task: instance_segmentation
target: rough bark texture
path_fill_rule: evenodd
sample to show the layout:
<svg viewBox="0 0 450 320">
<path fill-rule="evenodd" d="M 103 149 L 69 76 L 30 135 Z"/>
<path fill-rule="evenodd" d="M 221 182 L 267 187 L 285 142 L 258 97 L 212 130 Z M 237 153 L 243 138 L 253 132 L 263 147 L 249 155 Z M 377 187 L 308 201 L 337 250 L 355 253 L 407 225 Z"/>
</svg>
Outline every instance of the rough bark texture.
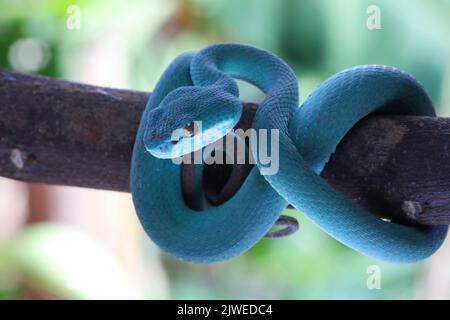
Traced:
<svg viewBox="0 0 450 320">
<path fill-rule="evenodd" d="M 137 128 L 148 97 L 148 93 L 97 87 L 43 77 L 26 75 L 0 69 L 0 176 L 23 181 L 123 191 L 129 191 L 129 175 L 131 154 Z M 386 218 L 407 222 L 425 224 L 450 224 L 450 124 L 450 119 L 406 116 L 371 116 L 357 124 L 345 137 L 321 174 L 333 187 L 342 192 L 357 203 Z M 220 184 L 209 196 L 211 201 L 219 203 L 231 195 L 243 180 L 250 167 L 237 174 L 235 189 L 221 191 Z M 205 182 L 211 185 L 223 183 L 217 177 L 221 174 L 227 177 L 223 168 L 216 166 L 209 169 Z M 257 109 L 254 104 L 245 104 L 247 123 Z"/>
</svg>

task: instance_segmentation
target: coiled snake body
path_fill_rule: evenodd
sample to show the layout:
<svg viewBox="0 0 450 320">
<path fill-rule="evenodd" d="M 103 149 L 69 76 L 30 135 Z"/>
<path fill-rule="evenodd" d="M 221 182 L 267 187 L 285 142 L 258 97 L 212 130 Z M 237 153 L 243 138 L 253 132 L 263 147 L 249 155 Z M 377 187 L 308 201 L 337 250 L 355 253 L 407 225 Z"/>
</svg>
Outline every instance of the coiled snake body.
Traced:
<svg viewBox="0 0 450 320">
<path fill-rule="evenodd" d="M 146 232 L 166 252 L 186 261 L 204 263 L 221 261 L 240 254 L 251 247 L 264 236 L 278 218 L 288 202 L 304 213 L 326 232 L 344 244 L 369 256 L 392 262 L 413 262 L 428 257 L 437 250 L 445 238 L 447 226 L 408 226 L 381 220 L 354 204 L 330 187 L 319 175 L 331 155 L 342 138 L 357 121 L 373 112 L 430 116 L 435 116 L 433 105 L 423 87 L 409 75 L 392 67 L 380 66 L 359 66 L 338 73 L 319 86 L 299 109 L 298 86 L 297 79 L 290 67 L 277 57 L 265 51 L 240 44 L 220 44 L 208 47 L 196 53 L 183 54 L 171 64 L 161 78 L 149 100 L 140 125 L 133 154 L 131 177 L 131 189 L 136 210 Z M 253 125 L 255 129 L 279 129 L 279 171 L 274 175 L 261 175 L 265 168 L 259 161 L 240 189 L 231 199 L 217 207 L 213 207 L 201 212 L 194 211 L 185 204 L 181 192 L 180 166 L 170 160 L 201 148 L 224 136 L 239 121 L 242 111 L 237 84 L 233 78 L 245 80 L 260 88 L 266 95 L 257 112 Z M 202 135 L 181 135 L 177 143 L 173 143 L 173 133 L 187 128 L 195 121 L 202 121 Z M 251 146 L 257 160 L 257 145 Z"/>
</svg>

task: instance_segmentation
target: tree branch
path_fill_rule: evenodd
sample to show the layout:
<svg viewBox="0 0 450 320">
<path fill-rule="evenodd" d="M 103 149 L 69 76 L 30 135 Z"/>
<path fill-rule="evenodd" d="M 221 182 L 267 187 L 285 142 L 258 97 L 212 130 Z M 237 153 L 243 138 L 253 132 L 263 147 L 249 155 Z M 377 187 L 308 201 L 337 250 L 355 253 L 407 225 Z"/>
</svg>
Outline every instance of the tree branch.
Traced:
<svg viewBox="0 0 450 320">
<path fill-rule="evenodd" d="M 138 125 L 149 94 L 141 92 L 104 88 L 80 84 L 44 77 L 27 75 L 0 69 L 0 176 L 28 182 L 76 186 L 129 192 L 129 175 L 131 154 Z M 372 116 L 361 121 L 349 132 L 340 144 L 321 175 L 335 188 L 360 205 L 383 217 L 404 222 L 426 224 L 450 224 L 450 119 L 407 116 Z M 245 104 L 245 117 L 252 117 L 255 111 L 255 105 Z"/>
</svg>

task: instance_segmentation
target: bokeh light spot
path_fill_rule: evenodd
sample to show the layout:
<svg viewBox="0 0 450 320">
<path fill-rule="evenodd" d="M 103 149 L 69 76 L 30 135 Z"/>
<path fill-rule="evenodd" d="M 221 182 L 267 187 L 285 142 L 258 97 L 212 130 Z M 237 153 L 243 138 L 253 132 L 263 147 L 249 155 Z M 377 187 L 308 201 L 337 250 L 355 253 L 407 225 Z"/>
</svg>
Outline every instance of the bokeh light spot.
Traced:
<svg viewBox="0 0 450 320">
<path fill-rule="evenodd" d="M 38 71 L 42 69 L 48 64 L 50 57 L 50 53 L 48 47 L 45 43 L 40 40 L 32 38 L 24 38 L 16 40 L 9 48 L 8 59 L 10 64 L 14 69 L 18 71 L 29 72 L 34 72 Z"/>
</svg>

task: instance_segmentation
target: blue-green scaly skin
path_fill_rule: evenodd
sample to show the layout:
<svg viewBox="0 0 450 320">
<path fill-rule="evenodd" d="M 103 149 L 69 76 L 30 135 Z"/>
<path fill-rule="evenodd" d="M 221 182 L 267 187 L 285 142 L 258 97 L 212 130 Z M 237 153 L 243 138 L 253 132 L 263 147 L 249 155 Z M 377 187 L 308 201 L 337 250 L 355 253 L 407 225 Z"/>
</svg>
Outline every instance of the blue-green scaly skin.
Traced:
<svg viewBox="0 0 450 320">
<path fill-rule="evenodd" d="M 326 81 L 313 92 L 302 107 L 298 107 L 298 86 L 296 77 L 288 65 L 274 55 L 259 49 L 239 44 L 220 44 L 208 47 L 198 52 L 181 55 L 166 70 L 151 96 L 141 121 L 133 154 L 131 176 L 131 188 L 137 213 L 146 232 L 167 253 L 189 262 L 208 263 L 225 260 L 243 253 L 261 239 L 278 218 L 288 202 L 303 212 L 325 231 L 344 244 L 364 254 L 385 261 L 403 263 L 414 262 L 428 257 L 438 249 L 446 237 L 447 226 L 416 227 L 387 222 L 354 205 L 347 199 L 332 189 L 319 175 L 338 143 L 356 122 L 372 112 L 435 116 L 433 105 L 423 87 L 409 75 L 392 67 L 380 66 L 360 66 L 340 72 Z M 169 154 L 164 154 L 168 131 L 177 129 L 183 122 L 175 123 L 168 118 L 175 117 L 186 120 L 203 120 L 208 130 L 227 122 L 228 129 L 232 128 L 243 110 L 236 103 L 239 93 L 234 78 L 243 79 L 260 88 L 266 95 L 257 112 L 253 126 L 257 129 L 279 129 L 279 172 L 274 175 L 262 175 L 255 167 L 241 188 L 233 198 L 218 207 L 196 213 L 185 205 L 181 192 L 180 166 L 172 163 Z M 195 90 L 208 90 L 208 95 L 216 102 L 214 106 L 209 106 L 200 95 L 199 101 L 191 98 L 197 94 Z M 171 93 L 176 94 L 175 104 L 164 98 Z M 206 111 L 208 107 L 217 109 L 209 115 Z M 198 105 L 196 119 L 186 115 L 195 113 Z M 206 139 L 201 146 L 213 142 Z M 256 146 L 251 146 L 256 158 Z"/>
</svg>

